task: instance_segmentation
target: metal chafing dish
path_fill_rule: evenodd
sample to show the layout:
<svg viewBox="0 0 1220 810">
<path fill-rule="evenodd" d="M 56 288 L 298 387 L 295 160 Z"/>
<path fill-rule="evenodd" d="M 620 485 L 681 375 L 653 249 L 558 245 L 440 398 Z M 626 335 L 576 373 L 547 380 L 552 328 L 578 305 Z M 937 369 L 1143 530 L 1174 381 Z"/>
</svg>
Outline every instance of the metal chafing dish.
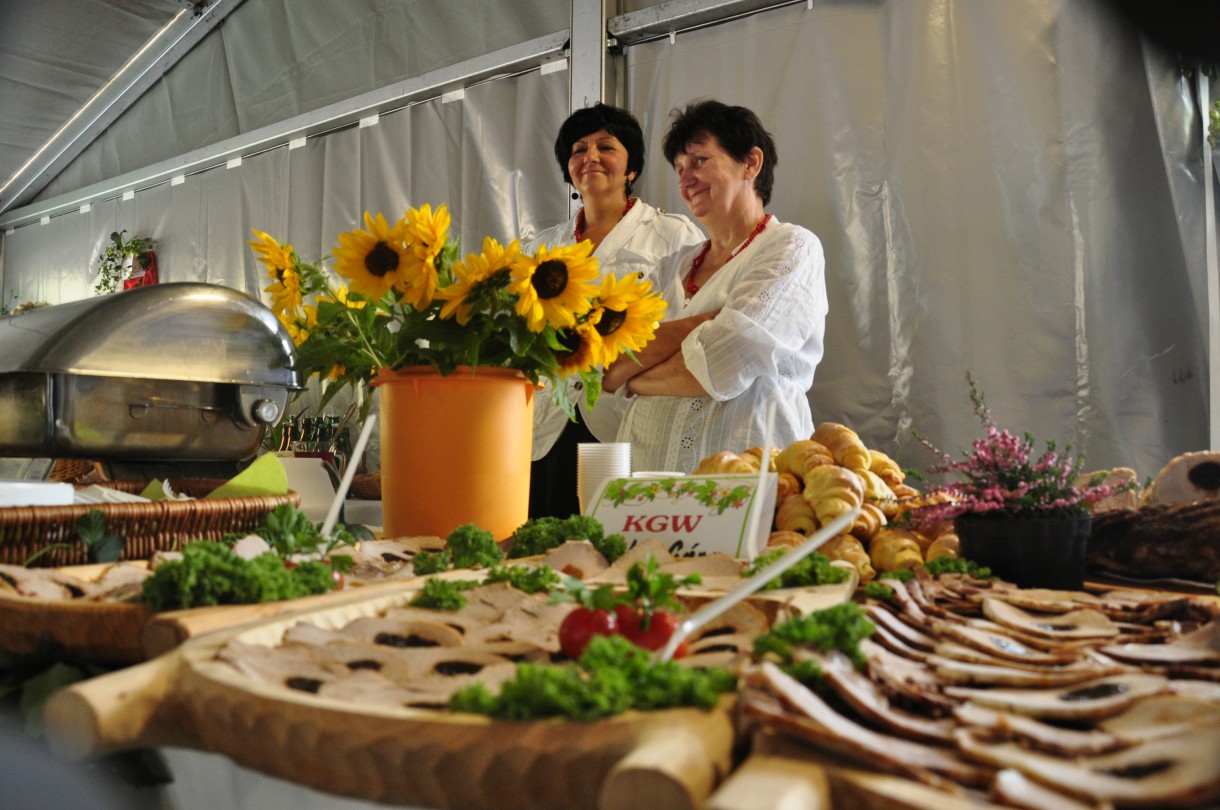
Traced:
<svg viewBox="0 0 1220 810">
<path fill-rule="evenodd" d="M 242 292 L 206 283 L 170 283 L 34 310 L 0 320 L 0 457 L 84 458 L 103 462 L 112 469 L 127 465 L 146 473 L 168 469 L 178 474 L 225 472 L 256 453 L 268 427 L 280 419 L 291 390 L 301 388 L 300 376 L 293 370 L 294 352 L 290 337 L 267 307 Z"/>
</svg>

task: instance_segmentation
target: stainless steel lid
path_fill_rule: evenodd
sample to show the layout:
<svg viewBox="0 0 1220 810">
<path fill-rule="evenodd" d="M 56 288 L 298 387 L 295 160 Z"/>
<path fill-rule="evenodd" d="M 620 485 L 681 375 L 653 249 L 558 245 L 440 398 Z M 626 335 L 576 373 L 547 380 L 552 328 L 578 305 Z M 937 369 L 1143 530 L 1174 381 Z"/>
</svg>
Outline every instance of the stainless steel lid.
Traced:
<svg viewBox="0 0 1220 810">
<path fill-rule="evenodd" d="M 302 380 L 292 368 L 294 352 L 290 337 L 269 309 L 247 294 L 222 286 L 194 282 L 159 284 L 110 295 L 30 311 L 0 320 L 0 372 L 39 372 L 114 377 L 273 386 L 300 389 Z"/>
</svg>

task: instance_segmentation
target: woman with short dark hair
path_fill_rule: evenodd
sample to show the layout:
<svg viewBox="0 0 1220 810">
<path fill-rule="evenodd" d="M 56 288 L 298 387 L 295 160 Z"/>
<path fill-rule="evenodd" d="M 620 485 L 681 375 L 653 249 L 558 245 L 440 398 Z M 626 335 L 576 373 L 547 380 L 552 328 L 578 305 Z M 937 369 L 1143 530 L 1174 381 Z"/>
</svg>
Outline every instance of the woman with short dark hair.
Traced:
<svg viewBox="0 0 1220 810">
<path fill-rule="evenodd" d="M 659 272 L 658 284 L 670 307 L 655 340 L 633 358 L 620 358 L 606 372 L 602 381 L 606 390 L 624 390 L 633 398 L 618 432 L 618 440 L 632 443 L 633 467 L 688 472 L 703 458 L 721 450 L 738 451 L 765 444 L 767 412 L 774 403 L 776 416 L 770 444 L 779 448 L 810 436 L 814 426 L 807 396 L 822 354 L 827 303 L 822 246 L 815 235 L 801 226 L 783 223 L 767 212 L 778 156 L 774 140 L 755 114 L 746 108 L 705 99 L 675 112 L 663 142 L 663 152 L 677 173 L 680 195 L 711 238 L 664 263 Z"/>
<path fill-rule="evenodd" d="M 644 138 L 638 121 L 628 111 L 601 103 L 574 112 L 561 126 L 553 148 L 565 181 L 571 183 L 581 198 L 582 206 L 571 219 L 538 234 L 524 249 L 532 254 L 541 244 L 553 248 L 591 240 L 601 273 L 621 278 L 632 273 L 654 281 L 657 267 L 665 258 L 703 240 L 703 234 L 685 217 L 662 212 L 633 196 L 633 186 L 644 168 Z M 573 424 L 545 392 L 535 398 L 535 408 L 530 507 L 530 517 L 554 516 L 564 518 L 580 512 L 576 491 L 576 443 L 615 440 L 626 398 L 604 395 L 593 410 L 587 408 L 583 397 L 571 392 L 579 404 L 579 422 Z"/>
</svg>

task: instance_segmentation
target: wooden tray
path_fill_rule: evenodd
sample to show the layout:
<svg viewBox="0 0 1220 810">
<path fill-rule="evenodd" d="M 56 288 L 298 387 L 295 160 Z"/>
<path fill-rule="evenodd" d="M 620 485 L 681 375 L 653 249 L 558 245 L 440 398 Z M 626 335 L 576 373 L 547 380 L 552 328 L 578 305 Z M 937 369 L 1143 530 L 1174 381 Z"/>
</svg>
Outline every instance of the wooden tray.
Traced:
<svg viewBox="0 0 1220 810">
<path fill-rule="evenodd" d="M 733 741 L 732 700 L 727 697 L 715 710 L 679 709 L 648 713 L 635 712 L 592 723 L 553 721 L 507 723 L 476 716 L 417 709 L 364 706 L 270 686 L 249 679 L 215 657 L 230 638 L 261 645 L 277 644 L 287 629 L 301 619 L 335 630 L 355 619 L 408 603 L 415 589 L 401 588 L 322 609 L 294 612 L 269 621 L 220 631 L 190 640 L 175 651 L 147 663 L 63 689 L 47 704 L 47 737 L 57 754 L 75 759 L 133 747 L 161 745 L 192 747 L 223 754 L 244 766 L 331 793 L 375 801 L 443 808 L 659 808 L 698 808 L 730 767 Z"/>
<path fill-rule="evenodd" d="M 72 657 L 106 664 L 128 664 L 144 660 L 140 639 L 142 630 L 151 615 L 141 604 L 93 601 L 84 599 L 66 600 L 32 598 L 0 591 L 0 649 L 23 654 L 34 649 L 43 637 L 63 648 Z M 96 581 L 107 565 L 65 567 L 61 572 L 86 582 Z"/>
<path fill-rule="evenodd" d="M 127 538 L 123 560 L 149 559 L 157 551 L 173 550 L 189 540 L 220 540 L 227 534 L 252 530 L 261 524 L 267 514 L 283 503 L 300 504 L 300 494 L 290 490 L 286 495 L 207 499 L 202 497 L 225 482 L 218 479 L 176 479 L 171 482 L 175 489 L 196 499 L 187 501 L 166 500 L 144 503 L 98 504 L 79 504 L 66 506 L 16 507 L 0 508 L 0 563 L 22 565 L 35 554 L 50 546 L 63 545 L 37 557 L 33 565 L 50 567 L 87 564 L 87 549 L 78 540 L 76 522 L 89 511 L 98 510 L 105 516 L 111 531 Z M 97 485 L 138 494 L 149 483 L 144 481 L 103 482 Z"/>
<path fill-rule="evenodd" d="M 0 592 L 0 649 L 18 653 L 30 652 L 43 637 L 63 648 L 64 652 L 74 658 L 108 664 L 135 664 L 167 652 L 190 638 L 212 631 L 275 617 L 285 613 L 366 598 L 371 593 L 408 585 L 414 580 L 391 580 L 385 582 L 353 584 L 342 590 L 291 600 L 256 604 L 228 605 L 151 613 L 142 605 L 125 602 L 106 602 L 81 599 L 41 599 Z M 86 582 L 99 578 L 106 565 L 65 566 L 58 571 Z"/>
</svg>

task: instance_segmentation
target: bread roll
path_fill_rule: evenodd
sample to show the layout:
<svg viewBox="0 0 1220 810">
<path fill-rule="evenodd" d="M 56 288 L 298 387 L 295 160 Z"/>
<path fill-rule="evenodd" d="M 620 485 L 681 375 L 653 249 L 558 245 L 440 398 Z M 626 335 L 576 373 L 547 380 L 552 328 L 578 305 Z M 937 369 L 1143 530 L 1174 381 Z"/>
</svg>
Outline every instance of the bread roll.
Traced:
<svg viewBox="0 0 1220 810">
<path fill-rule="evenodd" d="M 870 471 L 876 474 L 888 485 L 892 487 L 903 483 L 906 474 L 895 461 L 883 452 L 870 448 Z"/>
<path fill-rule="evenodd" d="M 835 461 L 839 465 L 858 472 L 869 471 L 871 464 L 871 454 L 857 434 L 850 428 L 839 423 L 825 422 L 818 426 L 811 438 L 825 446 L 831 453 Z"/>
<path fill-rule="evenodd" d="M 759 468 L 750 461 L 731 451 L 720 451 L 701 460 L 692 472 L 694 474 L 757 473 Z"/>
<path fill-rule="evenodd" d="M 793 494 L 784 499 L 777 508 L 775 519 L 775 530 L 780 531 L 791 531 L 807 536 L 818 528 L 818 523 L 812 507 L 801 494 Z"/>
<path fill-rule="evenodd" d="M 909 531 L 889 529 L 882 529 L 872 540 L 869 547 L 869 553 L 872 564 L 880 573 L 888 573 L 903 568 L 911 568 L 924 562 L 919 544 Z"/>
<path fill-rule="evenodd" d="M 839 466 L 819 466 L 807 471 L 804 480 L 805 485 L 802 495 L 812 508 L 820 524 L 825 525 L 835 518 L 861 506 L 863 502 L 864 488 L 859 476 L 849 469 Z"/>
<path fill-rule="evenodd" d="M 820 443 L 811 439 L 796 441 L 780 452 L 776 458 L 776 469 L 780 472 L 789 472 L 802 480 L 809 470 L 817 466 L 832 465 L 836 462 L 830 450 Z"/>
<path fill-rule="evenodd" d="M 820 550 L 831 560 L 840 560 L 850 563 L 857 571 L 861 582 L 868 582 L 875 578 L 876 571 L 864 546 L 858 538 L 850 534 L 840 534 L 825 543 Z"/>
</svg>

